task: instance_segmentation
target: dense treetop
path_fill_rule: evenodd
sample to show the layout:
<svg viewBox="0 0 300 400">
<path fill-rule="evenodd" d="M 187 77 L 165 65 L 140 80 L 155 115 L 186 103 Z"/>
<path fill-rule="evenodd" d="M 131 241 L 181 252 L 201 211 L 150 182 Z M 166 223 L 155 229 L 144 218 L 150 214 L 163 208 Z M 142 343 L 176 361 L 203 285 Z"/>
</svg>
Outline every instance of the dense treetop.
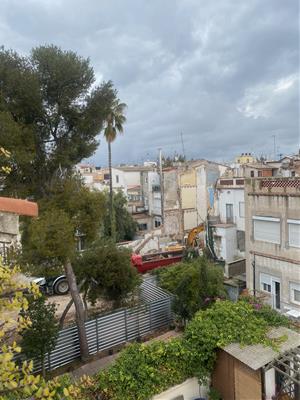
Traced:
<svg viewBox="0 0 300 400">
<path fill-rule="evenodd" d="M 58 168 L 69 169 L 84 158 L 89 157 L 96 149 L 98 145 L 97 136 L 104 127 L 104 122 L 108 112 L 116 98 L 116 91 L 110 81 L 95 86 L 95 75 L 89 59 L 85 59 L 70 51 L 64 51 L 55 46 L 42 46 L 32 50 L 30 56 L 24 57 L 10 50 L 0 49 L 0 127 L 1 145 L 7 150 L 11 152 L 11 172 L 6 180 L 5 189 L 8 194 L 32 196 L 37 199 L 45 194 L 47 183 Z"/>
</svg>

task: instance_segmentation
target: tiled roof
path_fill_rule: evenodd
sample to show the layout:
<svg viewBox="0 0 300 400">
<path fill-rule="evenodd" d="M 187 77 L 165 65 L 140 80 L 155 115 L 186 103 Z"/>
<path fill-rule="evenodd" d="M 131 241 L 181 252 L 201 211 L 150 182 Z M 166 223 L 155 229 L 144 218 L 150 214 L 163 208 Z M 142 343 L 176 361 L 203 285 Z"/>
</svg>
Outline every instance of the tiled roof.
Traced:
<svg viewBox="0 0 300 400">
<path fill-rule="evenodd" d="M 33 217 L 38 216 L 38 207 L 37 203 L 25 200 L 4 197 L 0 197 L 0 212 L 5 212 L 12 213 L 20 215 L 29 216 Z"/>
</svg>

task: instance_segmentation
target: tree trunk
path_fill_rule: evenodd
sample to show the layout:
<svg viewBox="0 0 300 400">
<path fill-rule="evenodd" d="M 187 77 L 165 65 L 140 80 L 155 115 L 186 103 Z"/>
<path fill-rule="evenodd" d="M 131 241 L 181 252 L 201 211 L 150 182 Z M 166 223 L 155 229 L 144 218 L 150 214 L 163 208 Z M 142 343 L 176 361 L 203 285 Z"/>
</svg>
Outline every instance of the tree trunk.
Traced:
<svg viewBox="0 0 300 400">
<path fill-rule="evenodd" d="M 108 155 L 109 171 L 109 175 L 110 179 L 109 180 L 110 184 L 109 203 L 110 220 L 111 230 L 111 237 L 114 242 L 116 241 L 116 234 L 115 221 L 113 205 L 113 184 L 112 179 L 113 181 L 112 172 L 112 166 L 111 147 L 111 143 L 112 142 L 108 141 Z"/>
<path fill-rule="evenodd" d="M 67 305 L 60 318 L 59 323 L 59 328 L 62 329 L 63 327 L 64 321 L 66 317 L 66 316 L 74 302 L 72 298 L 71 299 Z M 78 286 L 78 290 L 79 292 L 81 288 L 85 282 L 85 278 L 84 280 L 82 280 Z"/>
<path fill-rule="evenodd" d="M 86 361 L 89 357 L 89 353 L 86 333 L 85 324 L 85 313 L 83 303 L 77 286 L 76 279 L 70 260 L 67 260 L 64 266 L 65 272 L 69 286 L 72 299 L 73 299 L 76 311 L 76 320 L 78 331 L 79 336 L 80 348 L 81 357 L 82 361 Z"/>
<path fill-rule="evenodd" d="M 88 318 L 88 306 L 86 298 L 87 298 L 87 290 L 86 290 L 83 295 L 83 301 L 85 312 L 85 320 L 89 319 Z"/>
</svg>

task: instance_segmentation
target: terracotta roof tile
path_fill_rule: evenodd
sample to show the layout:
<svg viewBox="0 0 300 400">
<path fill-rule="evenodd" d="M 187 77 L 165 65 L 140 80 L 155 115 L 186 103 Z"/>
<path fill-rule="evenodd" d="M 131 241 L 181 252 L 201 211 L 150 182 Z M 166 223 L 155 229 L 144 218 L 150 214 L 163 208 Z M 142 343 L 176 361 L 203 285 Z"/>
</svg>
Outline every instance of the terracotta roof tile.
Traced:
<svg viewBox="0 0 300 400">
<path fill-rule="evenodd" d="M 37 203 L 25 200 L 4 197 L 0 197 L 0 212 L 4 212 L 13 213 L 20 215 L 30 216 L 33 217 L 38 216 L 38 207 Z"/>
</svg>

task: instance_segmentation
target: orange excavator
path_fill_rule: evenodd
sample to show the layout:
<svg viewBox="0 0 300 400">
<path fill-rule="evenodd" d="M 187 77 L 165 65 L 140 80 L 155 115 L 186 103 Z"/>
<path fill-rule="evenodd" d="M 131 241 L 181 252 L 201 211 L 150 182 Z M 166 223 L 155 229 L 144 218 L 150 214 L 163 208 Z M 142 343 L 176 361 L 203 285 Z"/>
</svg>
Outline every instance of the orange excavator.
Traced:
<svg viewBox="0 0 300 400">
<path fill-rule="evenodd" d="M 205 225 L 206 224 L 202 223 L 201 224 L 194 228 L 190 230 L 190 231 L 187 238 L 187 247 L 190 248 L 194 248 L 198 246 L 197 239 L 197 235 L 200 233 L 205 231 Z"/>
</svg>

